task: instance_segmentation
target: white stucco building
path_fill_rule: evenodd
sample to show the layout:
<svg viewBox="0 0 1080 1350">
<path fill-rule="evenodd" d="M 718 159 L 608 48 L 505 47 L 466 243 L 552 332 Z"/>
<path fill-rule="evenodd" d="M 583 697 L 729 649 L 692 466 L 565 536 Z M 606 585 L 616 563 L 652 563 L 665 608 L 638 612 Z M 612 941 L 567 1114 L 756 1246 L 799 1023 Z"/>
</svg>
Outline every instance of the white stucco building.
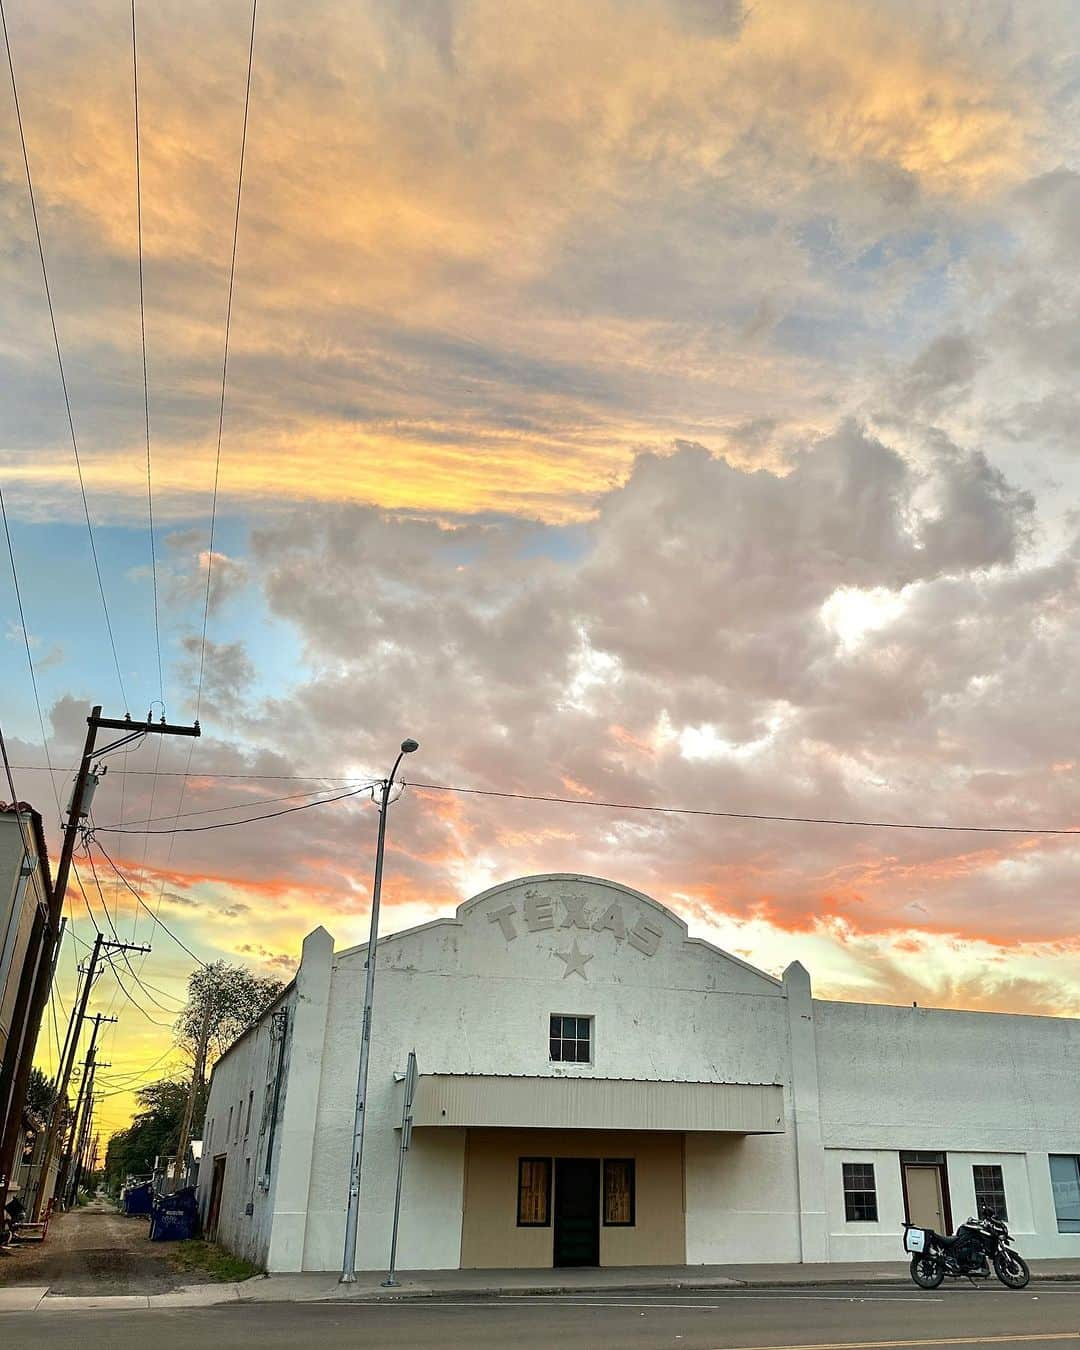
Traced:
<svg viewBox="0 0 1080 1350">
<path fill-rule="evenodd" d="M 401 1078 L 411 1049 L 420 1067 L 402 1208 L 398 1267 L 425 1269 L 900 1259 L 903 1219 L 947 1229 L 986 1202 L 1002 1208 L 1025 1256 L 1080 1256 L 1080 1021 L 826 1002 L 812 998 L 809 975 L 797 962 L 778 980 L 694 937 L 674 914 L 644 895 L 611 882 L 575 874 L 511 880 L 467 902 L 451 917 L 379 940 L 357 1269 L 382 1269 L 388 1259 L 402 1108 Z M 322 927 L 306 938 L 296 978 L 266 1015 L 215 1066 L 203 1136 L 200 1201 L 204 1224 L 224 1245 L 275 1272 L 341 1268 L 367 948 L 338 951 Z"/>
</svg>

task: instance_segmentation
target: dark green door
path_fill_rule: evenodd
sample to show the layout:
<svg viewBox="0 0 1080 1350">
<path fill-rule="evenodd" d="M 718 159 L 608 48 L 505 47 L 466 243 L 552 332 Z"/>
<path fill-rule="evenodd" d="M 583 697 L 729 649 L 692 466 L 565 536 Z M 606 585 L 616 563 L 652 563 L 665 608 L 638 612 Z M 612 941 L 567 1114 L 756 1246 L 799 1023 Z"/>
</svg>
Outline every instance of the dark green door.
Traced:
<svg viewBox="0 0 1080 1350">
<path fill-rule="evenodd" d="M 554 1216 L 554 1266 L 599 1266 L 600 1172 L 600 1159 L 555 1159 Z"/>
</svg>

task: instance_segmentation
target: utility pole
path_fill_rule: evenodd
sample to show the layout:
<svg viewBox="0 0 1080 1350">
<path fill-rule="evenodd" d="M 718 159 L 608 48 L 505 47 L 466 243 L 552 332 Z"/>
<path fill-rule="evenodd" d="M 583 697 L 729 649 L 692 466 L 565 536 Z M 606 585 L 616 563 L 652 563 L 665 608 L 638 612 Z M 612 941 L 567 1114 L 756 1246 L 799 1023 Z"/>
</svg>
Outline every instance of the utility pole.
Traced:
<svg viewBox="0 0 1080 1350">
<path fill-rule="evenodd" d="M 95 1060 L 89 1071 L 89 1083 L 78 1138 L 77 1146 L 71 1158 L 71 1172 L 67 1198 L 68 1208 L 73 1207 L 76 1202 L 82 1173 L 84 1172 L 95 1105 L 94 1088 L 97 1069 L 111 1067 L 110 1062 L 103 1062 Z"/>
<path fill-rule="evenodd" d="M 201 736 L 201 729 L 197 721 L 191 726 L 168 724 L 162 717 L 156 724 L 149 713 L 145 722 L 134 722 L 129 715 L 121 719 L 102 717 L 102 705 L 95 705 L 87 719 L 87 732 L 83 752 L 74 782 L 62 846 L 54 884 L 51 911 L 54 927 L 58 930 L 81 821 L 88 813 L 90 799 L 99 779 L 92 768 L 95 755 L 104 756 L 147 735 Z M 72 1028 L 72 1037 L 63 1071 L 58 1078 L 58 1093 L 54 1103 L 42 1159 L 41 1185 L 35 1198 L 32 1217 L 36 1221 L 41 1211 L 51 1158 L 57 1144 L 62 1108 L 97 960 L 103 948 L 147 952 L 149 947 L 107 941 L 98 933 Z M 48 996 L 50 982 L 47 969 L 46 977 L 35 992 L 38 1025 Z M 99 749 L 95 743 L 100 730 L 120 731 L 120 736 Z"/>
<path fill-rule="evenodd" d="M 366 1121 L 366 1098 L 370 1051 L 370 1038 L 376 966 L 379 916 L 387 815 L 391 790 L 402 758 L 418 749 L 419 743 L 409 737 L 401 743 L 400 750 L 389 776 L 382 782 L 369 937 L 366 955 L 366 976 L 354 1121 L 353 1145 L 341 1283 L 352 1283 L 356 1281 L 355 1266 L 364 1138 Z"/>
<path fill-rule="evenodd" d="M 214 989 L 208 988 L 204 1010 L 199 1033 L 193 1070 L 193 1075 L 181 1128 L 173 1170 L 173 1180 L 178 1184 L 186 1156 L 186 1152 L 190 1139 L 196 1097 L 204 1079 L 214 997 Z"/>
<path fill-rule="evenodd" d="M 131 951 L 149 953 L 150 946 L 130 944 L 108 939 L 98 932 L 91 952 L 78 1003 L 73 1011 L 71 1034 L 68 1041 L 66 1056 L 58 1073 L 55 1095 L 41 1164 L 40 1185 L 34 1200 L 32 1219 L 37 1220 L 44 1202 L 49 1170 L 60 1132 L 67 1092 L 89 999 L 101 953 L 115 951 Z"/>
<path fill-rule="evenodd" d="M 63 1196 L 74 1155 L 76 1151 L 83 1122 L 83 1105 L 89 1094 L 96 1057 L 97 1040 L 102 1024 L 114 1024 L 118 1019 L 100 1014 L 95 1015 L 91 1040 L 84 1063 L 84 1068 L 71 1125 L 68 1148 L 62 1158 L 55 1191 Z"/>
</svg>

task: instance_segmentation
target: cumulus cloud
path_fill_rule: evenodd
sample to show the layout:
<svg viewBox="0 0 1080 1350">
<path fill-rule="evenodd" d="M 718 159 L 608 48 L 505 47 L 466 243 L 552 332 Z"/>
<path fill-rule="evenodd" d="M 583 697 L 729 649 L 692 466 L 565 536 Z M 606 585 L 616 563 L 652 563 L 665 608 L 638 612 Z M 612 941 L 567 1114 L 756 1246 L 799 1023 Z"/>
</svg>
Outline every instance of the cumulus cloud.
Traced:
<svg viewBox="0 0 1080 1350">
<path fill-rule="evenodd" d="M 825 993 L 1054 1011 L 1074 1008 L 1071 838 L 888 831 L 611 811 L 585 802 L 621 801 L 792 816 L 1073 826 L 1077 769 L 1061 733 L 1078 718 L 1068 675 L 1080 655 L 1077 519 L 1077 87 L 1059 53 L 1075 46 L 1076 14 L 1062 5 L 944 8 L 835 0 L 766 5 L 669 0 L 551 5 L 321 3 L 260 17 L 239 251 L 200 742 L 140 747 L 109 775 L 98 819 L 184 829 L 185 834 L 100 836 L 177 934 L 208 955 L 288 964 L 316 921 L 347 942 L 364 938 L 376 815 L 362 794 L 310 809 L 309 802 L 383 773 L 403 734 L 423 742 L 392 820 L 387 922 L 421 921 L 502 876 L 552 869 L 613 874 L 671 903 L 700 930 L 773 970 L 800 955 Z M 204 2 L 154 7 L 141 22 L 144 214 L 155 489 L 170 709 L 191 689 L 203 651 L 190 632 L 205 591 L 231 209 L 247 36 L 242 14 Z M 100 3 L 75 12 L 27 9 L 12 31 L 86 479 L 106 567 L 145 589 L 145 490 L 127 33 L 123 13 Z M 8 227 L 1 276 L 0 381 L 18 391 L 0 448 L 0 473 L 19 536 L 80 515 L 15 142 L 0 136 L 0 211 Z M 58 609 L 42 624 L 38 568 L 25 569 L 56 764 L 77 756 L 93 673 L 70 663 L 93 648 Z M 118 644 L 145 707 L 150 618 L 133 607 Z M 570 795 L 574 807 L 451 795 L 421 782 Z M 156 934 L 156 963 L 187 957 Z M 201 827 L 284 810 L 240 829 Z M 31 717 L 18 753 L 36 763 Z"/>
</svg>

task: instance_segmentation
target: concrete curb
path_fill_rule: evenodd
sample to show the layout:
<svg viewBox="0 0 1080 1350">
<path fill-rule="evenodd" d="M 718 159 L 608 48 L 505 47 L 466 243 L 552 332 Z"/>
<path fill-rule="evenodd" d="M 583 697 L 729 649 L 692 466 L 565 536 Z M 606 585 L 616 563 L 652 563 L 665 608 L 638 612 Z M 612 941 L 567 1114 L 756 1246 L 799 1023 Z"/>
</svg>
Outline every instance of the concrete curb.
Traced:
<svg viewBox="0 0 1080 1350">
<path fill-rule="evenodd" d="M 49 1292 L 47 1287 L 25 1286 L 19 1287 L 0 1288 L 0 1313 L 7 1312 L 19 1312 L 34 1311 Z"/>
<path fill-rule="evenodd" d="M 266 1277 L 257 1276 L 240 1283 L 195 1285 L 156 1295 L 100 1295 L 85 1296 L 52 1294 L 43 1286 L 0 1288 L 0 1313 L 115 1311 L 216 1307 L 228 1304 L 291 1303 L 349 1303 L 365 1304 L 498 1299 L 509 1301 L 522 1298 L 591 1296 L 652 1295 L 667 1293 L 721 1293 L 736 1290 L 782 1291 L 804 1289 L 862 1289 L 903 1287 L 909 1279 L 908 1275 L 882 1274 L 845 1279 L 746 1279 L 717 1277 L 623 1284 L 532 1284 L 515 1287 L 489 1285 L 440 1289 L 429 1286 L 401 1286 L 391 1290 L 320 1291 L 309 1296 L 283 1290 L 280 1298 L 268 1291 L 253 1297 L 249 1286 L 268 1284 Z M 1056 1283 L 1080 1283 L 1076 1274 L 1053 1272 L 1032 1277 L 1032 1287 Z"/>
</svg>

